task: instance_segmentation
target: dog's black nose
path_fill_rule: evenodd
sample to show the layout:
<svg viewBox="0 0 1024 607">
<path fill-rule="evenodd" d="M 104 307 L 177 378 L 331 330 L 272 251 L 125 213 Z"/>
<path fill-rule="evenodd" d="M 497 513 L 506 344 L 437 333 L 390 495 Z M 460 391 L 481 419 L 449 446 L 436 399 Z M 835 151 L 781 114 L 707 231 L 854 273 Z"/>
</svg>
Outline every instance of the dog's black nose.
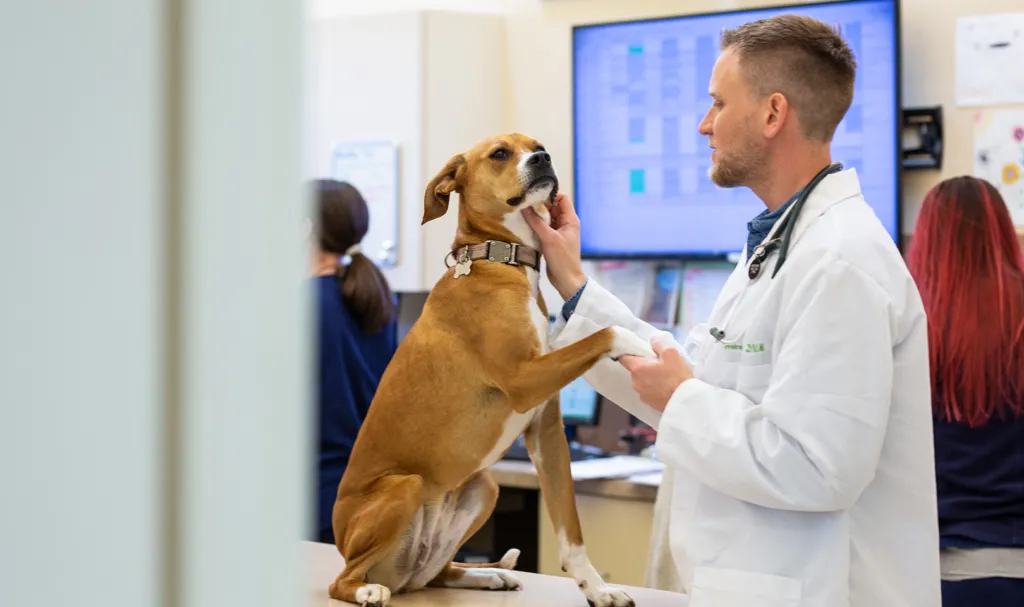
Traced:
<svg viewBox="0 0 1024 607">
<path fill-rule="evenodd" d="M 538 151 L 533 154 L 527 161 L 527 166 L 550 165 L 551 163 L 551 158 L 550 154 L 545 151 Z"/>
</svg>

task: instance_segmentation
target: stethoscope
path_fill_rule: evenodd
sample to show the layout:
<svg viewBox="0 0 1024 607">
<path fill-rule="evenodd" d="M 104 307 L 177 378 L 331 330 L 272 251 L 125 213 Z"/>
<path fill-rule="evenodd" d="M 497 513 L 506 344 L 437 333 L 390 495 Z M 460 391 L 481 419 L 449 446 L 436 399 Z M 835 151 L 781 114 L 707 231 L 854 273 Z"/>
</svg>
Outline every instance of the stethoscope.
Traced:
<svg viewBox="0 0 1024 607">
<path fill-rule="evenodd" d="M 821 181 L 829 175 L 841 171 L 844 166 L 840 163 L 833 163 L 817 173 L 782 216 L 762 243 L 755 247 L 751 254 L 747 268 L 748 282 L 727 315 L 722 327 L 727 326 L 750 284 L 757 279 L 769 255 L 778 250 L 778 259 L 771 275 L 771 279 L 778 273 L 787 258 L 791 243 L 794 229 L 798 221 L 799 215 L 809 196 Z M 710 334 L 716 340 L 724 344 L 732 345 L 739 341 L 725 341 L 725 328 L 711 327 Z M 776 233 L 782 234 L 775 238 Z"/>
</svg>

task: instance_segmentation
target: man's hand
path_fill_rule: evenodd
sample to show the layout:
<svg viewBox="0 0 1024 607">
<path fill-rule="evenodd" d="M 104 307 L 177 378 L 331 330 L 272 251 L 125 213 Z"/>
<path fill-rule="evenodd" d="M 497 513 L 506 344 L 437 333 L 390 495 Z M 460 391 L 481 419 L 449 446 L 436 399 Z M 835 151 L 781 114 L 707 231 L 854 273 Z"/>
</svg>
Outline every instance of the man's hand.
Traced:
<svg viewBox="0 0 1024 607">
<path fill-rule="evenodd" d="M 551 210 L 551 226 L 531 208 L 524 209 L 522 213 L 529 226 L 539 237 L 543 255 L 547 260 L 547 273 L 552 285 L 564 300 L 568 300 L 586 281 L 586 277 L 582 270 L 580 250 L 580 223 L 569 197 L 560 193 L 555 198 Z"/>
<path fill-rule="evenodd" d="M 693 374 L 681 355 L 675 348 L 664 344 L 655 338 L 651 340 L 652 347 L 658 355 L 658 359 L 645 358 L 626 355 L 619 358 L 619 363 L 632 374 L 632 386 L 643 402 L 659 411 L 664 411 L 672 395 L 683 382 L 693 378 Z"/>
</svg>

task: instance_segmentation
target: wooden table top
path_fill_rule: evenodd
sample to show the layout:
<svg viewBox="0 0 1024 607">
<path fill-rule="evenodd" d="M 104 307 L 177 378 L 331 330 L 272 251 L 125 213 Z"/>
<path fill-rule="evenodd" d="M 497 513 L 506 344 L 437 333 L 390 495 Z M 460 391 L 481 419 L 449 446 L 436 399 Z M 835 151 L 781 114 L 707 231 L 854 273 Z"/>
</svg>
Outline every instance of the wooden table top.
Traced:
<svg viewBox="0 0 1024 607">
<path fill-rule="evenodd" d="M 428 589 L 392 597 L 390 607 L 589 607 L 586 598 L 571 579 L 567 578 L 518 572 L 514 572 L 524 586 L 521 591 L 503 592 L 474 590 Z M 343 568 L 344 561 L 333 545 L 303 542 L 310 565 L 309 607 L 344 607 L 350 604 L 329 599 L 327 589 Z M 637 607 L 685 607 L 688 603 L 685 595 L 655 590 L 621 586 L 634 600 Z"/>
</svg>

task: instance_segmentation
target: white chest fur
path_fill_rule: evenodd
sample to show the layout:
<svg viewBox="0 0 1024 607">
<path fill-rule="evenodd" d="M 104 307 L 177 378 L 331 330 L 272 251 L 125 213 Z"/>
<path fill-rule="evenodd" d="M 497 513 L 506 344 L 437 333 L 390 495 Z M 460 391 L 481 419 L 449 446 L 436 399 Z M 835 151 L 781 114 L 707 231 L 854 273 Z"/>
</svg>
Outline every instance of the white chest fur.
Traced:
<svg viewBox="0 0 1024 607">
<path fill-rule="evenodd" d="M 490 453 L 483 459 L 482 467 L 490 466 L 501 458 L 506 449 L 524 432 L 543 407 L 535 407 L 523 413 L 512 412 L 503 422 L 502 432 Z M 542 311 L 537 300 L 540 276 L 539 272 L 530 268 L 525 268 L 530 286 L 530 294 L 526 300 L 527 312 L 539 340 L 541 354 L 549 353 L 549 319 Z M 514 211 L 505 217 L 505 227 L 514 234 L 526 245 L 539 250 L 539 243 L 536 236 L 518 211 Z M 542 204 L 537 207 L 546 219 L 547 213 Z"/>
<path fill-rule="evenodd" d="M 530 287 L 530 295 L 527 303 L 528 307 L 528 315 L 537 333 L 541 346 L 541 353 L 546 354 L 549 350 L 548 344 L 549 326 L 549 319 L 541 310 L 537 302 L 537 298 L 539 294 L 539 286 L 540 276 L 539 272 L 528 267 L 526 271 Z M 539 240 L 519 211 L 514 211 L 505 217 L 505 227 L 514 234 L 526 245 L 540 251 Z M 537 204 L 534 208 L 546 221 L 549 216 L 547 211 L 543 204 Z"/>
</svg>

